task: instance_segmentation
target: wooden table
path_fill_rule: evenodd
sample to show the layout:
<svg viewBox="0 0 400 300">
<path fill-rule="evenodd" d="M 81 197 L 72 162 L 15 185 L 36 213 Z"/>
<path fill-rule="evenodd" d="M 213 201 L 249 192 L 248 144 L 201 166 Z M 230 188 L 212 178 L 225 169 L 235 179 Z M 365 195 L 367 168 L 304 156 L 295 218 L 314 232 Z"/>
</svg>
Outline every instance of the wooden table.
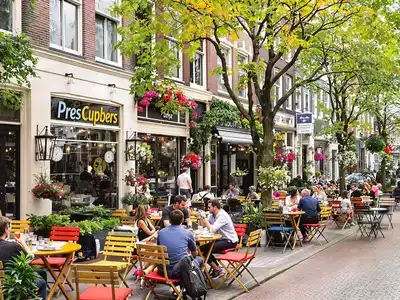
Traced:
<svg viewBox="0 0 400 300">
<path fill-rule="evenodd" d="M 73 259 L 74 252 L 81 250 L 81 245 L 72 242 L 68 242 L 63 245 L 61 249 L 57 250 L 43 251 L 38 251 L 34 252 L 35 257 L 40 257 L 43 261 L 44 265 L 47 269 L 55 281 L 47 297 L 47 300 L 51 300 L 57 288 L 60 288 L 61 292 L 62 292 L 66 299 L 72 300 L 73 298 L 68 294 L 64 288 L 63 281 L 63 277 L 67 275 L 69 265 Z M 50 256 L 65 256 L 65 262 L 62 267 L 60 272 L 57 277 L 57 275 L 46 258 Z"/>
<path fill-rule="evenodd" d="M 197 244 L 198 254 L 202 257 L 203 261 L 203 264 L 202 269 L 210 284 L 210 288 L 214 288 L 214 285 L 211 277 L 208 271 L 207 270 L 207 264 L 210 256 L 214 247 L 216 240 L 221 239 L 223 235 L 214 233 L 213 236 L 206 237 L 198 236 L 195 235 L 195 240 Z M 203 257 L 200 247 L 210 243 L 211 243 L 211 246 L 208 252 Z"/>
<path fill-rule="evenodd" d="M 305 214 L 305 212 L 303 211 L 297 211 L 295 212 L 290 212 L 282 213 L 282 215 L 290 217 L 291 223 L 294 230 L 295 235 L 295 239 L 293 244 L 293 248 L 294 250 L 296 245 L 297 239 L 302 247 L 302 237 L 300 234 L 299 229 L 299 225 L 301 217 L 301 215 Z"/>
<path fill-rule="evenodd" d="M 153 223 L 154 226 L 159 226 L 162 219 L 162 216 L 156 215 L 152 215 L 150 218 L 150 219 Z"/>
</svg>

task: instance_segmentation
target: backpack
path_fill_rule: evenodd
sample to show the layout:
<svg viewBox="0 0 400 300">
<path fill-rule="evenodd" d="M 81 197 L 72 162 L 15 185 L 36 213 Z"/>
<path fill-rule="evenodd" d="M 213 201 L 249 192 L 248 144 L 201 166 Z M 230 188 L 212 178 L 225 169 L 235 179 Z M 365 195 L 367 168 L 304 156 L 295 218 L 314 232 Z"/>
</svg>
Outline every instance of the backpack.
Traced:
<svg viewBox="0 0 400 300">
<path fill-rule="evenodd" d="M 199 300 L 203 296 L 204 296 L 203 300 L 205 300 L 207 292 L 207 286 L 206 282 L 205 277 L 201 268 L 197 261 L 190 255 L 183 258 L 183 259 L 180 263 L 180 270 L 181 282 L 185 291 L 183 296 L 189 296 L 193 299 Z"/>
</svg>

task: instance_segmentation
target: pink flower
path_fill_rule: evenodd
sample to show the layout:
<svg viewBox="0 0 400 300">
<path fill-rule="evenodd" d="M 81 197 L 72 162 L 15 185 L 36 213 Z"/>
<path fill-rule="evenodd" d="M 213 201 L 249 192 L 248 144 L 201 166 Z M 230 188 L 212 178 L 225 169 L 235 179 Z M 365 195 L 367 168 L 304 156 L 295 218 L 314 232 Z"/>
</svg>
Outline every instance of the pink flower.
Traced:
<svg viewBox="0 0 400 300">
<path fill-rule="evenodd" d="M 138 105 L 137 107 L 137 111 L 140 113 L 141 112 L 143 112 L 144 108 L 143 107 Z"/>
<path fill-rule="evenodd" d="M 149 98 L 157 98 L 159 97 L 157 93 L 153 90 L 149 90 L 151 91 L 146 91 L 144 95 L 144 97 Z"/>
<path fill-rule="evenodd" d="M 197 108 L 198 105 L 195 101 L 191 101 L 191 106 L 193 109 Z"/>
<path fill-rule="evenodd" d="M 193 119 L 197 119 L 198 117 L 198 115 L 196 111 L 194 111 L 193 114 Z"/>
</svg>

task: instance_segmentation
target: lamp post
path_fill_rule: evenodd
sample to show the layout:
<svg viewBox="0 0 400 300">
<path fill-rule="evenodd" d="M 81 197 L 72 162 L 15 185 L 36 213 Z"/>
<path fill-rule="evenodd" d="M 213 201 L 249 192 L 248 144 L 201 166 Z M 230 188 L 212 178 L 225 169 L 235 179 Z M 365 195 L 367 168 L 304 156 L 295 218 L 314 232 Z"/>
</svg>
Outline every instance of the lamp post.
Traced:
<svg viewBox="0 0 400 300">
<path fill-rule="evenodd" d="M 52 159 L 55 145 L 56 137 L 49 132 L 48 127 L 49 126 L 45 126 L 44 129 L 39 132 L 39 126 L 37 126 L 37 134 L 35 137 L 35 147 L 36 161 L 48 161 Z"/>
<path fill-rule="evenodd" d="M 126 161 L 135 161 L 135 172 L 137 172 L 136 167 L 137 158 L 136 160 L 137 153 L 137 143 L 141 141 L 142 140 L 138 137 L 136 132 L 130 133 L 127 130 L 126 135 L 125 146 L 126 146 L 125 150 L 126 157 Z"/>
</svg>

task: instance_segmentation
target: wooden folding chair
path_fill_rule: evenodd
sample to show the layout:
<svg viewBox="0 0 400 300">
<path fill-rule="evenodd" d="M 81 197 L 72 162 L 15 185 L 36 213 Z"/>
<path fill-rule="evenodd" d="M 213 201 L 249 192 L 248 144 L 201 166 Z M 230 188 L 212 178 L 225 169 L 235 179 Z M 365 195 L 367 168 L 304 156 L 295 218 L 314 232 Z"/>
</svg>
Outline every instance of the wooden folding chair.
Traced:
<svg viewBox="0 0 400 300">
<path fill-rule="evenodd" d="M 3 290 L 2 289 L 3 283 L 3 279 L 5 275 L 5 273 L 3 267 L 2 261 L 0 261 L 0 300 L 4 300 Z"/>
<path fill-rule="evenodd" d="M 73 270 L 72 277 L 76 287 L 76 299 L 85 300 L 96 300 L 101 299 L 124 300 L 129 298 L 132 293 L 132 289 L 128 287 L 124 288 L 118 287 L 120 283 L 119 284 L 118 266 L 101 266 L 80 264 L 72 266 Z M 93 284 L 96 286 L 89 286 L 84 292 L 80 292 L 80 283 L 87 284 Z"/>
<path fill-rule="evenodd" d="M 321 209 L 320 218 L 321 221 L 317 224 L 303 224 L 303 225 L 307 231 L 307 238 L 305 241 L 309 242 L 314 239 L 322 246 L 320 239 L 321 236 L 328 244 L 329 242 L 323 233 L 325 229 L 328 225 L 328 221 L 331 215 L 331 207 L 327 207 L 322 210 Z"/>
<path fill-rule="evenodd" d="M 284 247 L 282 253 L 284 253 L 288 244 L 293 251 L 293 246 L 291 242 L 291 239 L 293 235 L 294 229 L 293 227 L 289 227 L 285 226 L 285 215 L 278 213 L 264 213 L 266 230 L 267 240 L 264 250 L 265 252 L 270 243 L 275 250 L 275 245 L 280 243 L 273 242 L 273 232 L 280 232 L 283 237 L 283 243 Z"/>
<path fill-rule="evenodd" d="M 217 288 L 221 286 L 223 282 L 227 281 L 228 279 L 232 279 L 227 285 L 231 285 L 234 280 L 242 287 L 245 292 L 248 292 L 248 290 L 244 284 L 239 278 L 245 270 L 246 270 L 257 284 L 257 285 L 261 285 L 260 284 L 253 275 L 248 268 L 253 259 L 256 257 L 256 253 L 258 248 L 261 237 L 261 229 L 249 233 L 247 244 L 246 243 L 247 248 L 245 253 L 239 252 L 230 252 L 216 258 L 220 263 L 222 267 L 226 270 L 227 274 L 223 281 Z M 223 263 L 226 262 L 227 264 Z"/>
<path fill-rule="evenodd" d="M 28 220 L 11 220 L 11 224 L 10 231 L 13 233 L 19 232 L 20 233 L 24 233 L 24 231 L 26 228 L 29 232 L 30 226 L 30 221 Z"/>
<path fill-rule="evenodd" d="M 132 227 L 136 226 L 136 217 L 123 216 L 125 217 L 120 217 L 120 222 L 121 226 L 125 225 L 126 226 L 130 226 Z"/>
<path fill-rule="evenodd" d="M 394 229 L 394 227 L 392 223 L 393 213 L 396 206 L 396 201 L 393 199 L 384 198 L 383 200 L 379 200 L 378 202 L 378 206 L 380 207 L 387 208 L 388 211 L 385 213 L 383 214 L 386 215 L 388 218 L 389 224 L 389 228 L 392 227 L 390 228 Z"/>
<path fill-rule="evenodd" d="M 118 210 L 112 211 L 111 214 L 112 217 L 127 217 L 128 215 L 125 209 L 120 209 Z"/>
<path fill-rule="evenodd" d="M 123 274 L 118 273 L 122 281 L 121 288 L 123 283 L 127 288 L 128 286 L 126 279 L 128 274 L 134 266 L 137 258 L 133 255 L 136 239 L 136 238 L 133 234 L 124 232 L 109 232 L 106 238 L 104 249 L 103 253 L 104 259 L 100 261 L 92 263 L 89 265 L 106 266 L 113 266 L 117 267 L 119 272 L 125 270 Z"/>
<path fill-rule="evenodd" d="M 72 242 L 76 243 L 79 241 L 80 229 L 79 227 L 71 227 L 67 226 L 63 227 L 52 226 L 50 233 L 50 237 L 49 237 L 51 241 L 59 241 Z M 47 260 L 54 272 L 61 272 L 63 266 L 64 266 L 66 259 L 65 257 L 55 257 L 47 257 Z M 63 284 L 67 283 L 70 286 L 71 290 L 75 290 L 72 284 L 68 278 L 70 271 L 69 267 L 64 276 Z M 31 265 L 45 266 L 43 260 L 39 258 L 32 261 Z M 57 297 L 60 295 L 61 291 L 59 290 L 56 295 Z M 73 263 L 72 259 L 69 263 Z M 58 279 L 53 277 L 55 281 Z M 76 256 L 73 253 L 72 257 Z M 49 273 L 53 276 L 51 272 Z"/>
<path fill-rule="evenodd" d="M 235 248 L 227 249 L 218 252 L 218 254 L 225 254 L 229 252 L 236 251 L 236 252 L 240 250 L 242 248 L 243 238 L 246 234 L 247 226 L 247 224 L 234 224 L 234 227 L 236 232 L 239 239 L 239 241 L 236 246 Z"/>
<path fill-rule="evenodd" d="M 160 299 L 159 295 L 157 294 L 155 290 L 157 283 L 169 285 L 177 295 L 177 299 L 183 299 L 182 290 L 177 290 L 177 285 L 179 285 L 180 281 L 179 279 L 173 279 L 168 277 L 167 270 L 167 266 L 169 263 L 167 248 L 164 246 L 153 245 L 143 244 L 139 243 L 141 244 L 137 244 L 137 251 L 138 259 L 140 267 L 143 271 L 144 267 L 144 263 L 148 263 L 159 266 L 157 267 L 163 271 L 164 276 L 160 275 L 158 271 L 154 271 L 148 274 L 143 276 L 146 286 L 150 289 L 145 299 L 148 300 L 152 294 L 153 294 L 156 299 Z"/>
</svg>

